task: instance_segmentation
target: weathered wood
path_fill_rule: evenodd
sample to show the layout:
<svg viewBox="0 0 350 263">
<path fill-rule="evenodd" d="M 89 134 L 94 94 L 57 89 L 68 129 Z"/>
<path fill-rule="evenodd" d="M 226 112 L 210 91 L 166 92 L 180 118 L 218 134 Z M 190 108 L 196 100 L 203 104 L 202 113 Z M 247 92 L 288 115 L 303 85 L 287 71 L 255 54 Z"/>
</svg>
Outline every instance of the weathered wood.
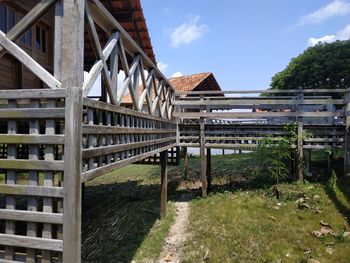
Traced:
<svg viewBox="0 0 350 263">
<path fill-rule="evenodd" d="M 16 183 L 16 171 L 12 169 L 7 170 L 6 177 L 6 182 L 7 186 L 14 186 Z M 16 159 L 17 151 L 16 145 L 9 144 L 7 148 L 7 160 L 12 161 Z M 15 233 L 15 221 L 5 221 L 5 234 L 14 235 Z M 16 201 L 14 196 L 6 196 L 6 209 L 10 209 L 12 210 L 16 209 Z M 7 124 L 8 135 L 9 134 L 13 135 L 17 133 L 17 122 L 9 120 Z M 14 247 L 5 247 L 5 259 L 10 260 L 14 259 L 14 251 L 15 253 Z M 16 101 L 8 101 L 8 107 L 13 108 L 17 107 Z M 5 193 L 2 190 L 1 193 Z M 1 163 L 0 167 L 2 167 Z"/>
<path fill-rule="evenodd" d="M 113 88 L 109 74 L 109 72 L 106 61 L 106 57 L 104 56 L 95 26 L 90 9 L 88 4 L 86 4 L 85 9 L 85 15 L 87 23 L 87 28 L 92 41 L 92 45 L 94 49 L 95 53 L 99 60 L 101 60 L 102 64 L 103 71 L 102 72 L 104 82 L 108 92 L 109 96 L 110 99 L 113 104 L 116 104 L 117 100 L 117 96 L 116 92 Z"/>
<path fill-rule="evenodd" d="M 66 100 L 66 104 L 65 133 L 64 170 L 64 194 L 65 192 L 64 205 L 63 246 L 63 262 L 79 263 L 81 259 L 81 194 L 82 196 L 81 190 L 82 148 L 81 142 L 82 138 L 81 119 L 82 121 L 82 89 L 78 87 L 69 88 L 69 95 Z"/>
<path fill-rule="evenodd" d="M 49 109 L 41 108 L 34 109 L 28 108 L 20 108 L 16 109 L 0 109 L 0 119 L 30 119 L 34 118 L 41 119 L 45 119 L 52 118 L 50 119 L 60 118 L 64 118 L 65 114 L 65 110 L 62 108 Z"/>
<path fill-rule="evenodd" d="M 122 127 L 108 126 L 102 125 L 104 126 L 96 125 L 84 125 L 82 126 L 83 132 L 83 134 L 168 134 L 175 135 L 176 133 L 175 127 L 174 129 L 158 129 L 138 128 L 130 128 Z"/>
<path fill-rule="evenodd" d="M 304 178 L 304 174 L 303 149 L 303 123 L 302 121 L 298 121 L 297 136 L 297 176 L 299 181 L 303 182 Z"/>
<path fill-rule="evenodd" d="M 39 160 L 11 159 L 0 159 L 0 167 L 4 169 L 26 170 L 43 171 L 43 170 L 56 171 L 63 171 L 64 167 L 64 165 L 63 161 L 49 161 Z"/>
<path fill-rule="evenodd" d="M 39 134 L 35 135 L 15 134 L 0 134 L 0 143 L 17 144 L 38 144 L 51 145 L 64 144 L 64 136 L 62 135 L 43 135 Z"/>
<path fill-rule="evenodd" d="M 3 99 L 39 99 L 43 98 L 47 99 L 52 98 L 52 99 L 59 98 L 64 98 L 66 95 L 66 90 L 62 89 L 54 89 L 56 90 L 48 89 L 22 89 L 20 90 L 0 90 L 0 98 Z"/>
<path fill-rule="evenodd" d="M 163 119 L 159 117 L 155 116 L 153 116 L 145 112 L 140 112 L 126 108 L 121 106 L 109 104 L 104 102 L 92 100 L 87 98 L 83 99 L 84 106 L 95 108 L 122 114 L 131 115 L 136 116 L 134 117 L 139 117 L 147 119 L 171 123 L 175 124 L 175 122 L 171 120 Z"/>
<path fill-rule="evenodd" d="M 189 119 L 204 118 L 221 118 L 244 119 L 252 119 L 267 118 L 272 117 L 270 118 L 283 117 L 340 117 L 344 116 L 344 112 L 304 112 L 300 113 L 296 112 L 174 112 L 174 116 L 177 117 Z"/>
<path fill-rule="evenodd" d="M 165 138 L 146 141 L 138 142 L 129 142 L 122 144 L 97 147 L 93 147 L 85 149 L 82 150 L 82 155 L 83 159 L 90 158 L 98 156 L 112 154 L 118 152 L 124 151 L 128 151 L 134 149 L 147 146 L 161 144 L 161 143 L 174 142 L 176 141 L 176 137 L 168 137 L 170 138 Z M 88 169 L 92 169 L 94 167 L 92 167 Z"/>
<path fill-rule="evenodd" d="M 184 161 L 184 172 L 185 178 L 188 178 L 189 172 L 189 163 L 188 156 L 187 147 L 183 147 Z"/>
<path fill-rule="evenodd" d="M 23 221 L 54 224 L 63 224 L 63 214 L 57 213 L 37 212 L 20 210 L 0 209 L 0 219 L 6 220 Z"/>
<path fill-rule="evenodd" d="M 143 155 L 138 155 L 131 157 L 127 159 L 120 160 L 104 166 L 96 168 L 92 170 L 87 171 L 82 173 L 82 181 L 85 182 L 89 180 L 91 180 L 97 177 L 105 174 L 116 169 L 121 168 L 125 166 L 139 161 L 143 159 L 147 158 L 172 147 L 176 146 L 176 144 L 170 144 L 170 145 L 159 148 L 142 154 Z"/>
<path fill-rule="evenodd" d="M 82 160 L 81 156 L 82 144 L 82 132 L 81 128 L 82 116 L 82 88 L 84 77 L 84 65 L 83 61 L 84 47 L 84 10 L 85 0 L 64 0 L 63 9 L 62 44 L 62 88 L 67 89 L 65 124 L 64 168 L 64 196 L 63 205 L 64 213 L 63 236 L 63 263 L 81 263 L 81 184 Z"/>
<path fill-rule="evenodd" d="M 168 151 L 166 150 L 160 153 L 161 175 L 161 197 L 160 214 L 161 218 L 165 218 L 166 217 L 167 207 L 167 186 L 168 182 L 167 171 Z"/>
<path fill-rule="evenodd" d="M 39 158 L 39 146 L 35 144 L 34 145 L 30 144 L 28 148 L 29 152 L 29 160 L 37 161 Z M 39 180 L 38 171 L 33 170 L 29 170 L 28 183 L 31 186 L 38 186 Z M 29 122 L 29 134 L 34 135 L 34 136 L 39 134 L 39 121 L 36 119 L 31 119 Z M 37 197 L 33 196 L 28 198 L 27 210 L 30 211 L 34 211 L 34 212 L 38 211 L 38 201 Z M 36 237 L 38 236 L 37 224 L 33 222 L 27 222 L 27 236 Z M 27 263 L 36 263 L 36 254 L 33 249 L 27 248 Z M 39 108 L 39 100 L 31 100 L 31 108 Z"/>
<path fill-rule="evenodd" d="M 39 20 L 55 2 L 55 0 L 42 0 L 37 4 L 36 4 L 34 8 L 33 8 L 21 19 L 17 22 L 14 26 L 6 35 L 9 39 L 9 40 L 14 41 L 16 40 L 22 35 L 33 25 Z M 4 55 L 5 51 L 3 47 L 0 46 L 0 58 Z"/>
<path fill-rule="evenodd" d="M 301 89 L 303 90 L 298 89 L 276 90 L 271 89 L 267 90 L 238 90 L 234 89 L 236 90 L 215 91 L 200 91 L 180 92 L 176 92 L 176 96 L 183 95 L 213 95 L 234 94 L 284 94 L 288 94 L 293 93 L 297 94 L 312 93 L 343 93 L 348 92 L 348 89 Z"/>
<path fill-rule="evenodd" d="M 200 121 L 200 143 L 199 141 L 200 147 L 200 160 L 201 174 L 202 192 L 202 196 L 205 197 L 207 196 L 207 185 L 206 170 L 206 166 L 205 147 L 205 127 L 204 118 L 201 118 Z"/>
<path fill-rule="evenodd" d="M 344 105 L 344 99 L 306 99 L 302 101 L 298 101 L 298 100 L 294 98 L 288 99 L 276 99 L 269 97 L 244 99 L 239 97 L 235 99 L 213 99 L 209 100 L 207 99 L 202 101 L 197 99 L 198 100 L 176 100 L 172 101 L 173 105 L 186 106 L 199 106 L 203 105 L 214 106 L 224 106 L 229 105 L 234 107 L 235 106 L 254 106 L 258 108 L 267 105 L 296 105 L 294 104 L 303 105 L 331 104 L 338 105 Z"/>
<path fill-rule="evenodd" d="M 0 234 L 0 244 L 8 246 L 13 246 L 29 248 L 36 249 L 47 250 L 58 251 L 62 251 L 62 242 L 61 240 L 49 239 L 33 237 L 24 236 L 16 235 Z"/>
<path fill-rule="evenodd" d="M 344 141 L 344 175 L 346 176 L 350 176 L 350 117 L 348 114 L 345 118 L 345 122 Z M 348 93 L 345 93 L 345 101 L 347 101 L 347 102 L 344 106 L 344 110 L 345 112 L 349 112 L 350 110 L 350 92 L 346 92 Z"/>
<path fill-rule="evenodd" d="M 23 64 L 39 78 L 48 86 L 52 89 L 56 89 L 61 88 L 61 83 L 55 78 L 44 68 L 17 45 L 8 39 L 4 33 L 0 31 L 0 46 L 2 46 L 18 60 Z"/>
<path fill-rule="evenodd" d="M 207 165 L 206 170 L 207 186 L 207 190 L 209 193 L 212 189 L 212 184 L 211 167 L 211 149 L 209 148 L 207 148 L 207 152 L 206 165 Z"/>
<path fill-rule="evenodd" d="M 18 195 L 37 196 L 56 197 L 63 198 L 63 188 L 61 187 L 53 187 L 35 186 L 25 185 L 5 184 L 0 184 L 0 192 L 7 195 Z M 12 209 L 8 207 L 7 207 L 7 209 Z"/>
</svg>

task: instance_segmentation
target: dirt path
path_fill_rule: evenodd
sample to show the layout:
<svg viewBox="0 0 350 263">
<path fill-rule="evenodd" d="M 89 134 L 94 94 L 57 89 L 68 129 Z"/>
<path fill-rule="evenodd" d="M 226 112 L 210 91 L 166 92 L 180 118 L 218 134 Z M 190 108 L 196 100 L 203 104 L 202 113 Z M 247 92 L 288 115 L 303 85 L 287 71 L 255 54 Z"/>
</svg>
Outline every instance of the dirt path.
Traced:
<svg viewBox="0 0 350 263">
<path fill-rule="evenodd" d="M 189 202 L 175 202 L 176 210 L 176 214 L 174 219 L 174 223 L 171 227 L 168 235 L 165 240 L 165 243 L 163 247 L 159 258 L 157 262 L 160 263 L 179 263 L 181 259 L 181 256 L 184 244 L 188 237 L 187 228 L 189 217 L 190 210 L 189 206 Z"/>
</svg>

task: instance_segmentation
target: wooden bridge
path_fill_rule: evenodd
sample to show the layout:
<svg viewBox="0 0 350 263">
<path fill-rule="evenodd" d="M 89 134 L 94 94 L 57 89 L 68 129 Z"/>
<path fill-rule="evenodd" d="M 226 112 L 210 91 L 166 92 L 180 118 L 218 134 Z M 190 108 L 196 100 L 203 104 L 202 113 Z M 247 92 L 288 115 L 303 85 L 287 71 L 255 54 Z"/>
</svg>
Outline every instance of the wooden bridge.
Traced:
<svg viewBox="0 0 350 263">
<path fill-rule="evenodd" d="M 298 141 L 296 145 L 299 160 L 298 171 L 302 174 L 303 149 L 317 149 L 327 147 L 345 148 L 345 173 L 349 172 L 348 128 L 350 124 L 349 111 L 349 90 L 321 90 L 239 91 L 223 92 L 227 95 L 208 93 L 176 94 L 168 81 L 151 60 L 98 0 L 42 0 L 18 23 L 6 34 L 0 31 L 0 55 L 8 52 L 35 74 L 43 83 L 44 89 L 0 90 L 0 170 L 5 176 L 0 183 L 0 262 L 38 262 L 66 262 L 79 263 L 81 259 L 81 231 L 82 183 L 122 167 L 160 153 L 161 175 L 161 212 L 165 215 L 167 183 L 167 150 L 177 146 L 200 147 L 203 196 L 206 194 L 206 175 L 210 161 L 210 152 L 205 158 L 205 148 L 221 148 L 253 150 L 266 134 L 271 134 L 273 139 L 278 141 L 282 135 L 285 123 L 296 122 L 298 126 Z M 54 51 L 54 66 L 52 72 L 48 71 L 18 45 L 16 41 L 23 34 L 53 6 L 55 10 Z M 89 32 L 96 59 L 84 81 L 84 29 Z M 104 81 L 103 87 L 107 94 L 105 101 L 89 98 L 88 94 L 100 73 Z M 132 98 L 133 110 L 121 106 L 122 98 L 129 93 Z M 304 141 L 301 136 L 303 129 L 309 129 L 314 136 Z M 119 70 L 123 70 L 126 76 L 121 86 L 117 86 Z M 110 37 L 106 42 L 99 40 L 99 29 Z M 255 95 L 230 97 L 235 93 L 240 95 L 247 93 Z M 140 84 L 143 92 L 138 92 Z"/>
</svg>

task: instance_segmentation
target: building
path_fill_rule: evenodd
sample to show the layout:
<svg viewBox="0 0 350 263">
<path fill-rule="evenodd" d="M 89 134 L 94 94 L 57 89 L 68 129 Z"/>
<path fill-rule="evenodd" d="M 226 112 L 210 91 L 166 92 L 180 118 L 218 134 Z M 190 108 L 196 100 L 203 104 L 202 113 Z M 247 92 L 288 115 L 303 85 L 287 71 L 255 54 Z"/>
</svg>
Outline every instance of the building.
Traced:
<svg viewBox="0 0 350 263">
<path fill-rule="evenodd" d="M 54 28 L 55 10 L 53 4 L 39 21 L 33 24 L 29 30 L 14 42 L 18 45 L 48 71 L 52 74 L 54 66 L 53 64 L 54 50 Z M 156 59 L 153 50 L 146 23 L 141 6 L 140 0 L 103 0 L 102 2 L 105 6 L 154 63 L 156 63 Z M 27 68 L 20 63 L 12 56 L 5 52 L 0 60 L 0 89 L 32 89 L 45 88 L 45 84 L 38 78 Z M 0 30 L 5 33 L 9 32 L 40 0 L 25 0 L 23 1 L 0 1 Z M 85 35 L 84 67 L 87 72 L 96 61 L 96 57 L 94 53 L 88 32 L 86 30 Z M 107 40 L 107 36 L 104 31 L 98 28 L 98 33 L 102 46 Z"/>
</svg>

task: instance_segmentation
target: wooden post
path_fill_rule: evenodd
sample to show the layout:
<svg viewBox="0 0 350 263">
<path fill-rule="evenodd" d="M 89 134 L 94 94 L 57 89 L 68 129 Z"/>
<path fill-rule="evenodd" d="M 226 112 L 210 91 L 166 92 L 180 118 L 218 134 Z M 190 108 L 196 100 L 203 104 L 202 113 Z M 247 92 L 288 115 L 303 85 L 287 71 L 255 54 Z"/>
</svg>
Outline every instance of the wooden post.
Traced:
<svg viewBox="0 0 350 263">
<path fill-rule="evenodd" d="M 166 150 L 160 153 L 161 175 L 161 203 L 160 214 L 161 218 L 164 218 L 166 216 L 167 200 L 167 163 L 168 151 Z"/>
<path fill-rule="evenodd" d="M 345 120 L 345 125 L 344 144 L 344 175 L 346 176 L 350 176 L 350 136 L 349 132 L 350 124 L 350 116 L 348 116 L 346 115 Z M 349 111 L 350 113 L 350 93 L 348 92 L 346 93 L 345 94 L 344 102 L 345 104 L 344 108 L 345 114 L 347 114 Z"/>
<path fill-rule="evenodd" d="M 311 150 L 308 150 L 304 152 L 305 165 L 305 169 L 307 174 L 310 175 L 310 171 L 311 157 Z"/>
<path fill-rule="evenodd" d="M 201 173 L 202 191 L 202 196 L 205 197 L 207 196 L 207 183 L 206 166 L 205 147 L 205 129 L 204 118 L 200 118 L 200 161 Z"/>
<path fill-rule="evenodd" d="M 296 160 L 296 169 L 297 177 L 299 181 L 303 182 L 304 178 L 304 173 L 303 175 L 304 170 L 303 153 L 303 117 L 301 117 L 301 113 L 303 112 L 302 104 L 301 106 L 300 104 L 303 100 L 303 95 L 304 94 L 300 93 L 299 92 L 298 97 L 299 105 L 298 103 L 297 106 L 297 110 L 298 114 L 297 121 L 297 148 L 296 155 L 297 153 Z"/>
<path fill-rule="evenodd" d="M 189 165 L 188 156 L 187 147 L 183 147 L 184 155 L 184 174 L 186 179 L 188 179 Z"/>
<path fill-rule="evenodd" d="M 64 160 L 65 164 L 64 171 L 64 196 L 63 207 L 64 211 L 63 228 L 63 263 L 81 263 L 81 190 L 82 154 L 82 98 L 83 72 L 84 36 L 84 0 L 63 0 L 62 39 L 62 88 L 67 89 L 65 122 L 65 139 Z"/>
<path fill-rule="evenodd" d="M 207 166 L 206 170 L 207 184 L 207 188 L 208 192 L 210 192 L 212 187 L 212 183 L 211 170 L 211 149 L 209 148 L 207 148 Z"/>
<path fill-rule="evenodd" d="M 225 149 L 222 149 L 222 154 L 224 157 L 225 153 Z M 234 152 L 235 154 L 235 151 Z"/>
</svg>

